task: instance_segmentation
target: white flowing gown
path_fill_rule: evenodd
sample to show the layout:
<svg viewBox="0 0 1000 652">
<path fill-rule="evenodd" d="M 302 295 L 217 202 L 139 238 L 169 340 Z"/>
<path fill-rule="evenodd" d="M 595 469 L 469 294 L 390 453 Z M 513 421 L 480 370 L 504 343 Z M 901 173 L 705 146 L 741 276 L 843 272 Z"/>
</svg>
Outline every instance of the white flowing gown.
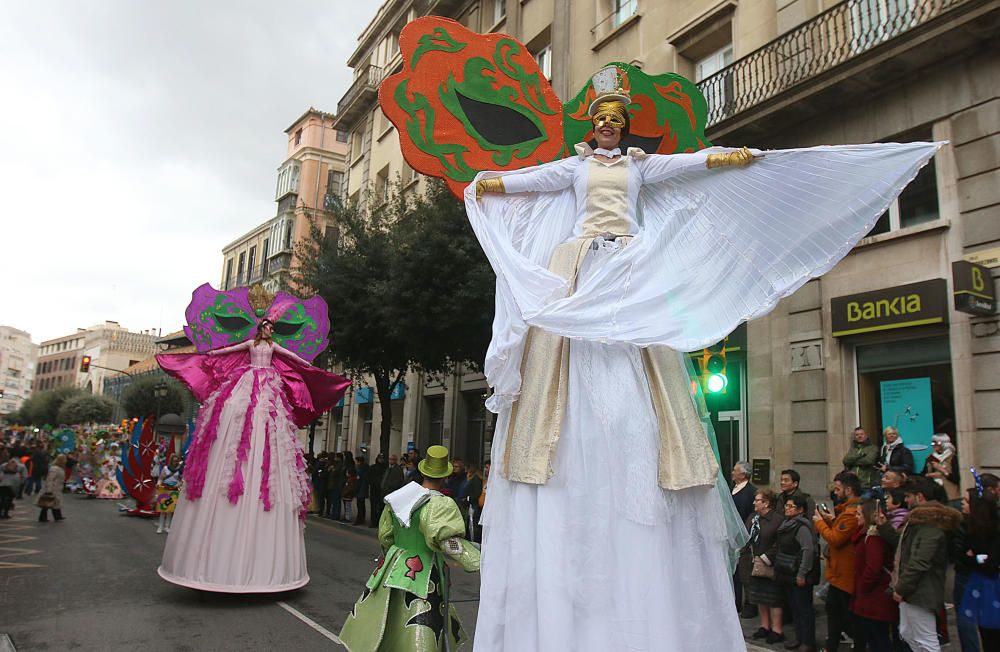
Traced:
<svg viewBox="0 0 1000 652">
<path fill-rule="evenodd" d="M 745 168 L 705 169 L 705 157 L 721 148 L 673 156 L 648 156 L 633 150 L 617 164 L 626 168 L 616 188 L 605 187 L 605 164 L 591 157 L 589 148 L 578 146 L 579 156 L 503 175 L 507 193 L 475 200 L 473 182 L 465 193 L 470 221 L 497 275 L 496 317 L 484 371 L 494 392 L 487 405 L 498 417 L 491 458 L 495 462 L 483 515 L 484 539 L 475 649 L 480 652 L 621 651 L 694 652 L 745 650 L 730 583 L 729 554 L 745 538 L 721 476 L 715 486 L 668 491 L 658 486 L 659 431 L 639 347 L 660 344 L 683 352 L 714 344 L 745 320 L 765 314 L 783 297 L 829 269 L 855 245 L 940 145 L 917 143 L 772 151 Z M 549 480 L 541 485 L 512 482 L 501 475 L 512 406 L 521 389 L 521 362 L 529 325 L 571 338 L 566 408 Z M 575 238 L 594 238 L 595 201 L 619 203 L 635 236 L 627 246 L 601 241 L 584 255 L 572 294 L 564 280 L 546 269 L 555 246 Z"/>
</svg>

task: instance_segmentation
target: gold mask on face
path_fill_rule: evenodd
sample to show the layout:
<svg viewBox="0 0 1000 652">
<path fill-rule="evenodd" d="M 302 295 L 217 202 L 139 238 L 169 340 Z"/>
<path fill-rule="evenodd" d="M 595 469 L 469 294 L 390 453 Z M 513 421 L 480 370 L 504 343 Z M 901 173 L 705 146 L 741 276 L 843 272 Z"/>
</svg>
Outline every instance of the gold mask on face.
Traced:
<svg viewBox="0 0 1000 652">
<path fill-rule="evenodd" d="M 623 103 L 616 101 L 610 101 L 599 103 L 592 120 L 595 128 L 599 128 L 606 125 L 615 128 L 624 129 L 626 125 L 626 109 Z"/>
</svg>

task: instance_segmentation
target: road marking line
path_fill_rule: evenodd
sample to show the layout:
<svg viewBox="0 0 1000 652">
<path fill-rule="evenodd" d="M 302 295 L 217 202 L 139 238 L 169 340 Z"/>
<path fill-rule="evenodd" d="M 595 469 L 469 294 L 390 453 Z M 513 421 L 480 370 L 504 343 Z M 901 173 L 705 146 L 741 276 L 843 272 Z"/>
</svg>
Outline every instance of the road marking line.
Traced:
<svg viewBox="0 0 1000 652">
<path fill-rule="evenodd" d="M 0 634 L 0 652 L 17 652 L 8 634 Z"/>
<path fill-rule="evenodd" d="M 310 618 L 284 602 L 278 601 L 276 604 L 303 622 L 328 639 L 339 645 L 344 645 L 340 638 Z"/>
</svg>

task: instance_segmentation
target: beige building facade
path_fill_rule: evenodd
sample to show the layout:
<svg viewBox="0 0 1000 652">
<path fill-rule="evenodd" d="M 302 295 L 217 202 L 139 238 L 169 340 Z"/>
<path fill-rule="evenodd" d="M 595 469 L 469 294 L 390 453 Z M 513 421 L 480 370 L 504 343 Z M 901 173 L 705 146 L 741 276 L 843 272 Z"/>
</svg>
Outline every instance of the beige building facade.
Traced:
<svg viewBox="0 0 1000 652">
<path fill-rule="evenodd" d="M 157 335 L 154 330 L 133 332 L 114 321 L 109 321 L 87 328 L 78 328 L 76 333 L 42 342 L 39 348 L 33 391 L 44 391 L 63 386 L 75 386 L 99 395 L 104 393 L 104 380 L 159 351 L 155 343 Z M 86 355 L 90 357 L 89 370 L 81 371 L 81 363 Z"/>
<path fill-rule="evenodd" d="M 697 82 L 709 104 L 708 138 L 715 144 L 772 148 L 898 140 L 950 140 L 855 250 L 829 274 L 804 286 L 768 316 L 737 329 L 729 357 L 729 373 L 741 379 L 715 415 L 725 462 L 754 460 L 761 484 L 776 485 L 781 468 L 799 469 L 806 490 L 823 494 L 848 445 L 852 428 L 860 423 L 877 439 L 884 424 L 894 420 L 906 436 L 910 413 L 897 414 L 888 394 L 909 383 L 926 397 L 933 431 L 948 432 L 957 444 L 962 468 L 1000 469 L 1000 322 L 995 315 L 972 315 L 956 309 L 954 263 L 968 259 L 987 265 L 987 285 L 995 291 L 1000 245 L 1000 62 L 996 51 L 987 45 L 1000 3 L 959 0 L 882 3 L 872 0 L 741 0 L 665 2 L 661 0 L 598 0 L 584 3 L 565 0 L 389 0 L 361 35 L 349 63 L 356 75 L 338 106 L 336 128 L 349 134 L 346 193 L 357 198 L 366 188 L 376 193 L 397 176 L 417 193 L 424 185 L 401 158 L 398 135 L 376 105 L 380 80 L 402 68 L 397 36 L 407 22 L 427 13 L 452 17 L 474 31 L 510 33 L 526 44 L 565 102 L 605 63 L 623 60 L 653 73 L 678 72 Z M 481 375 L 460 373 L 433 381 L 410 373 L 404 395 L 394 400 L 392 452 L 445 441 L 466 459 L 483 459 L 492 437 L 492 416 L 480 409 L 487 388 Z M 321 442 L 329 451 L 377 445 L 379 410 L 368 390 L 355 391 L 329 419 Z M 863 305 L 866 292 L 898 294 L 913 290 L 938 307 L 937 314 L 920 324 L 878 319 L 844 329 L 846 305 Z"/>
<path fill-rule="evenodd" d="M 309 236 L 310 220 L 316 220 L 322 229 L 330 228 L 329 209 L 341 197 L 347 146 L 347 135 L 333 127 L 334 115 L 310 108 L 285 130 L 288 142 L 286 158 L 278 168 L 275 191 L 276 215 L 255 227 L 223 248 L 223 267 L 219 287 L 225 289 L 262 283 L 271 292 L 288 287 L 290 273 L 296 263 L 296 245 Z"/>
<path fill-rule="evenodd" d="M 31 394 L 38 354 L 39 347 L 31 341 L 30 334 L 22 330 L 8 326 L 0 325 L 0 395 L 0 419 L 19 409 L 22 404 Z"/>
</svg>

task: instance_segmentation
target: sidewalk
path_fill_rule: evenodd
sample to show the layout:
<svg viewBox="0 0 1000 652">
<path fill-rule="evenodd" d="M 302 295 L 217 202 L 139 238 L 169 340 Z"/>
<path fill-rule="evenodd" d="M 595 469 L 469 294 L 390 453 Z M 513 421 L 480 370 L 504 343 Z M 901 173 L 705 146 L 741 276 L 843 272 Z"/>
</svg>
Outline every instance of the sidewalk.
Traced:
<svg viewBox="0 0 1000 652">
<path fill-rule="evenodd" d="M 748 651 L 755 652 L 780 650 L 784 652 L 783 643 L 768 645 L 758 641 L 753 641 L 749 638 L 759 627 L 759 619 L 755 617 L 750 619 L 740 619 Z M 817 651 L 825 646 L 825 640 L 827 632 L 827 619 L 825 611 L 825 603 L 819 600 L 815 600 L 814 605 L 816 621 Z M 952 604 L 946 603 L 946 613 L 948 621 L 948 631 L 951 643 L 942 645 L 942 650 L 960 650 L 955 619 L 955 612 Z M 794 638 L 794 625 L 788 624 L 783 629 L 787 639 Z M 842 652 L 850 652 L 850 646 L 844 645 L 839 647 Z"/>
</svg>

